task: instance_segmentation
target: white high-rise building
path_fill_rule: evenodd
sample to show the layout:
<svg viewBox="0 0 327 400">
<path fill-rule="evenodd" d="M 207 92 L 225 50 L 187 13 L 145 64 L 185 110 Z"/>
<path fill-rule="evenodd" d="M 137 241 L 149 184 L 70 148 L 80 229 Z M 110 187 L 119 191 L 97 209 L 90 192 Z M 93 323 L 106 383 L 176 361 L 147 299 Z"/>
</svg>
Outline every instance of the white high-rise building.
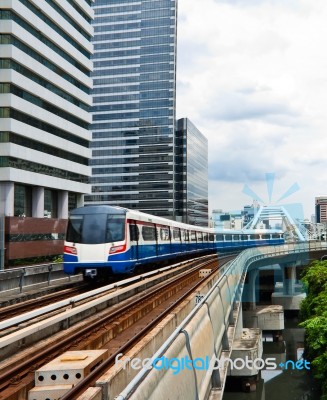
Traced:
<svg viewBox="0 0 327 400">
<path fill-rule="evenodd" d="M 90 193 L 89 179 L 90 175 L 89 159 L 90 155 L 89 144 L 91 137 L 89 126 L 91 122 L 90 108 L 92 101 L 90 94 L 92 83 L 91 75 L 92 67 L 91 54 L 93 29 L 91 25 L 93 14 L 90 0 L 75 0 L 2 0 L 0 4 L 0 184 L 0 216 L 5 217 L 5 229 L 8 239 L 6 255 L 7 261 L 18 258 L 32 258 L 42 254 L 51 254 L 54 248 L 59 249 L 62 244 L 64 225 L 61 221 L 67 218 L 69 209 L 81 203 L 83 193 Z M 18 231 L 20 235 L 20 243 L 16 242 Z M 49 237 L 54 241 L 52 248 L 49 243 Z M 44 222 L 45 217 L 50 221 Z"/>
</svg>

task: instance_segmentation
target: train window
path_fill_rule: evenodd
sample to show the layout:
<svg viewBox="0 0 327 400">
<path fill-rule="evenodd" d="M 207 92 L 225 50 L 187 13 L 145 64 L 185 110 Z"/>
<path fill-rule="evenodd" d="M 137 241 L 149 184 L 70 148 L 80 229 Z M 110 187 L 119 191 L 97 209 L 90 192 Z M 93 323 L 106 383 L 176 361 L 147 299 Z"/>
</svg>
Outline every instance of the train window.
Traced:
<svg viewBox="0 0 327 400">
<path fill-rule="evenodd" d="M 165 241 L 169 240 L 169 228 L 160 228 L 160 236 L 161 240 Z"/>
<path fill-rule="evenodd" d="M 213 242 L 214 240 L 214 235 L 213 234 L 209 234 L 209 241 Z"/>
<path fill-rule="evenodd" d="M 270 239 L 270 234 L 262 234 L 262 239 Z"/>
<path fill-rule="evenodd" d="M 239 235 L 233 235 L 233 240 L 235 241 L 239 241 Z"/>
<path fill-rule="evenodd" d="M 124 240 L 125 232 L 125 216 L 117 215 L 113 214 L 115 215 L 108 215 L 107 219 L 106 232 L 106 242 L 113 242 L 120 241 Z"/>
<path fill-rule="evenodd" d="M 185 231 L 185 241 L 190 241 L 190 238 L 189 231 Z"/>
<path fill-rule="evenodd" d="M 66 240 L 77 243 L 88 244 L 100 244 L 108 242 L 124 240 L 125 234 L 125 215 L 111 215 L 100 213 L 98 214 L 71 215 L 69 219 L 67 235 Z"/>
<path fill-rule="evenodd" d="M 191 241 L 196 241 L 196 232 L 195 231 L 191 231 Z"/>
<path fill-rule="evenodd" d="M 216 237 L 216 241 L 224 241 L 224 236 L 221 234 L 217 234 Z"/>
<path fill-rule="evenodd" d="M 178 240 L 180 240 L 180 233 L 179 229 L 174 229 L 173 232 L 173 239 Z"/>
<path fill-rule="evenodd" d="M 205 233 L 203 238 L 205 242 L 207 242 L 209 238 L 209 235 L 206 233 Z"/>
<path fill-rule="evenodd" d="M 66 241 L 70 242 L 81 243 L 82 233 L 82 231 L 83 215 L 71 215 L 68 222 Z"/>
<path fill-rule="evenodd" d="M 147 241 L 156 240 L 156 228 L 152 226 L 143 226 L 142 229 L 142 234 L 144 241 Z"/>
<path fill-rule="evenodd" d="M 132 222 L 129 226 L 130 230 L 130 240 L 133 241 L 138 241 L 139 239 L 139 230 L 138 226 L 133 223 Z"/>
<path fill-rule="evenodd" d="M 259 240 L 260 238 L 260 236 L 255 234 L 251 234 L 250 236 L 250 240 Z"/>
<path fill-rule="evenodd" d="M 242 235 L 241 236 L 241 240 L 246 241 L 248 240 L 248 235 L 244 235 L 246 234 Z"/>
<path fill-rule="evenodd" d="M 231 241 L 232 239 L 232 235 L 225 235 L 225 240 L 227 241 Z"/>
<path fill-rule="evenodd" d="M 272 238 L 279 238 L 282 236 L 278 233 L 273 233 L 272 236 Z"/>
<path fill-rule="evenodd" d="M 197 238 L 201 241 L 203 241 L 203 236 L 202 232 L 197 232 Z"/>
</svg>

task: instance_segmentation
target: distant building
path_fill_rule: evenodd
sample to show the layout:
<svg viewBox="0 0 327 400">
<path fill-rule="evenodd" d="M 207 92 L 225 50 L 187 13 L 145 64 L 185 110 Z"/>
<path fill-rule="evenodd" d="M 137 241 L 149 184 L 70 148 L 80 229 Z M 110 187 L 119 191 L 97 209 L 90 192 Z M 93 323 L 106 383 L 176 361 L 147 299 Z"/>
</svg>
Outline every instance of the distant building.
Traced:
<svg viewBox="0 0 327 400">
<path fill-rule="evenodd" d="M 212 212 L 212 227 L 218 230 L 227 229 L 236 229 L 238 230 L 243 228 L 244 224 L 243 216 L 241 211 L 223 212 L 223 210 L 219 209 L 214 209 Z"/>
<path fill-rule="evenodd" d="M 232 229 L 239 230 L 244 228 L 254 217 L 260 208 L 258 202 L 254 200 L 253 205 L 244 205 L 243 210 L 229 211 L 225 212 L 221 209 L 215 209 L 212 211 L 211 224 L 213 228 L 220 229 Z M 264 224 L 261 224 L 260 228 L 264 228 Z"/>
<path fill-rule="evenodd" d="M 315 207 L 316 223 L 326 223 L 327 221 L 327 196 L 320 196 L 315 198 Z"/>
<path fill-rule="evenodd" d="M 188 118 L 182 118 L 177 121 L 177 126 L 175 142 L 175 198 L 176 220 L 190 224 L 200 226 L 208 226 L 208 142 L 206 138 L 195 126 Z"/>
<path fill-rule="evenodd" d="M 93 13 L 89 1 L 83 0 L 76 2 L 65 0 L 59 2 L 43 1 L 41 9 L 34 1 L 5 1 L 0 10 L 0 140 L 0 230 L 0 269 L 4 258 L 3 251 L 6 247 L 5 260 L 8 265 L 19 259 L 30 263 L 37 258 L 62 254 L 64 235 L 68 210 L 82 203 L 82 195 L 90 191 L 89 143 L 91 138 L 89 127 L 92 118 L 89 110 L 91 103 L 90 91 L 92 84 L 90 76 L 92 65 L 90 58 L 92 50 L 91 38 L 92 34 L 91 20 Z"/>
<path fill-rule="evenodd" d="M 250 222 L 258 211 L 260 206 L 256 200 L 254 200 L 252 205 L 248 205 L 244 206 L 242 214 L 243 216 L 244 225 L 245 225 Z"/>
</svg>

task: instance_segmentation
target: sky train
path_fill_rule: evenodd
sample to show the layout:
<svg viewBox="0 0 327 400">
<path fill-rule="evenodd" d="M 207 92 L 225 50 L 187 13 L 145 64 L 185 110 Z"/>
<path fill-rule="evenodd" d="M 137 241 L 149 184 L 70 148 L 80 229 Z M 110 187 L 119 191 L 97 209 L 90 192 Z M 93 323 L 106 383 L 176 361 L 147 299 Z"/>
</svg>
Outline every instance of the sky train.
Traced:
<svg viewBox="0 0 327 400">
<path fill-rule="evenodd" d="M 69 274 L 83 272 L 84 276 L 94 278 L 104 277 L 117 274 L 125 274 L 132 273 L 137 266 L 171 259 L 195 253 L 236 251 L 255 246 L 284 244 L 283 232 L 279 230 L 266 229 L 241 231 L 231 230 L 216 231 L 210 228 L 198 227 L 154 216 L 134 210 L 113 206 L 99 205 L 101 206 L 88 206 L 77 208 L 71 211 L 68 223 L 64 251 L 64 271 Z"/>
</svg>

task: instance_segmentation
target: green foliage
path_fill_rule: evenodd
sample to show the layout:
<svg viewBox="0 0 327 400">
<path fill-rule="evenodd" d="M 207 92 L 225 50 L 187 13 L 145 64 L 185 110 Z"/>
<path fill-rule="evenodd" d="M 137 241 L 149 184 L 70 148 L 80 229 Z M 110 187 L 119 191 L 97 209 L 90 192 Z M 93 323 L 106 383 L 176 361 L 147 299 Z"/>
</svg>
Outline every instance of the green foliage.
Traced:
<svg viewBox="0 0 327 400">
<path fill-rule="evenodd" d="M 54 263 L 62 263 L 63 261 L 63 255 L 59 255 L 55 257 L 52 259 L 53 264 Z"/>
<path fill-rule="evenodd" d="M 63 262 L 63 255 L 56 255 L 52 256 L 48 255 L 50 256 L 44 256 L 27 258 L 19 259 L 12 260 L 9 265 L 10 269 L 12 267 L 16 267 L 27 266 L 36 265 L 46 263 L 52 263 L 50 262 L 56 263 Z"/>
<path fill-rule="evenodd" d="M 315 378 L 319 380 L 321 384 L 323 392 L 322 399 L 327 400 L 327 261 L 321 262 L 315 261 L 305 270 L 302 279 L 307 291 L 307 297 L 301 304 L 301 319 L 304 320 L 300 325 L 305 328 L 306 336 L 306 357 L 310 360 L 313 367 Z"/>
</svg>

